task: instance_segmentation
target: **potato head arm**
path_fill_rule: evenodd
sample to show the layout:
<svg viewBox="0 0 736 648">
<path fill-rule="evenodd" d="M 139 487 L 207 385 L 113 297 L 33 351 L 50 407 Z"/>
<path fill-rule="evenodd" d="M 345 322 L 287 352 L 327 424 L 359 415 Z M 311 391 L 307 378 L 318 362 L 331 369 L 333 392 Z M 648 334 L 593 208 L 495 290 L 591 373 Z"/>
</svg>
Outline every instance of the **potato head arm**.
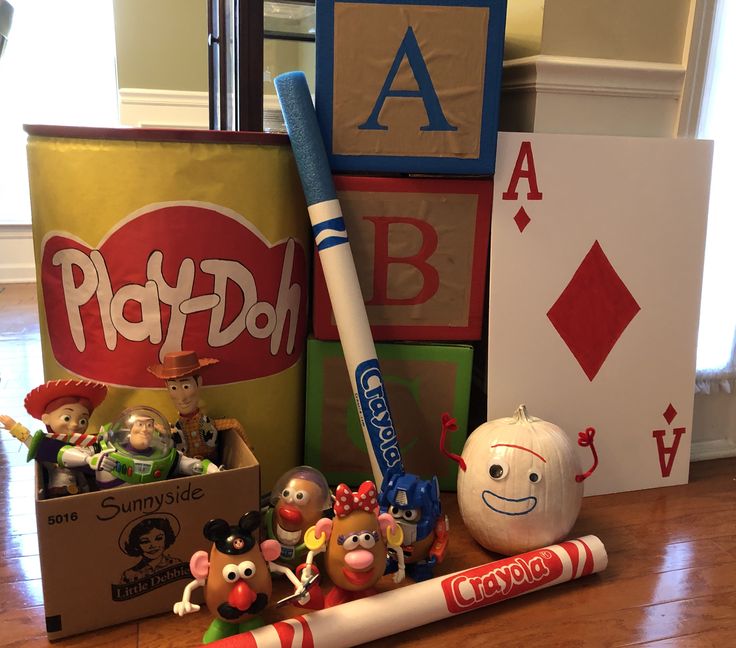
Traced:
<svg viewBox="0 0 736 648">
<path fill-rule="evenodd" d="M 191 602 L 190 600 L 192 591 L 205 585 L 205 579 L 195 579 L 188 584 L 184 589 L 183 593 L 182 600 L 174 604 L 173 609 L 174 614 L 176 614 L 181 617 L 192 612 L 196 612 L 200 610 L 200 606 Z"/>
<path fill-rule="evenodd" d="M 315 556 L 320 553 L 326 551 L 328 542 L 332 529 L 332 520 L 327 518 L 321 518 L 316 524 L 305 531 L 304 536 L 304 543 L 309 551 L 306 558 L 305 567 L 301 575 L 302 582 L 304 582 L 312 576 L 312 566 Z"/>
<path fill-rule="evenodd" d="M 302 586 L 301 582 L 290 568 L 280 565 L 274 562 L 269 562 L 268 564 L 270 572 L 275 572 L 280 573 L 286 576 L 290 582 L 294 585 L 296 591 Z"/>
<path fill-rule="evenodd" d="M 399 583 L 403 581 L 405 577 L 405 559 L 402 545 L 404 537 L 402 527 L 396 523 L 390 514 L 384 513 L 379 516 L 379 523 L 384 531 L 387 543 L 396 553 L 397 557 L 398 568 L 392 579 L 395 583 Z"/>
</svg>

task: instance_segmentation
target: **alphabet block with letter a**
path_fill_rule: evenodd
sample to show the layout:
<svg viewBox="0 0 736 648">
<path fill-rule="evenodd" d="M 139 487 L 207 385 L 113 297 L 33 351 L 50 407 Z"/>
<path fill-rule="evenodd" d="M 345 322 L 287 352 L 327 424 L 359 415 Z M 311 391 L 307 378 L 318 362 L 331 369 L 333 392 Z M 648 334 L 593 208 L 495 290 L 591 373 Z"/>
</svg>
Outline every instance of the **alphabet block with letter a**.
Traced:
<svg viewBox="0 0 736 648">
<path fill-rule="evenodd" d="M 500 86 L 507 0 L 321 0 L 317 2 L 317 34 L 316 107 L 331 166 L 335 171 L 348 171 L 488 175 L 494 172 Z"/>
<path fill-rule="evenodd" d="M 457 419 L 458 430 L 448 436 L 452 452 L 461 452 L 467 433 L 473 348 L 467 345 L 451 344 L 421 344 L 377 343 L 376 349 L 386 386 L 386 394 L 391 410 L 391 417 L 399 439 L 405 470 L 424 476 L 437 475 L 442 490 L 456 490 L 457 465 L 442 455 L 439 448 L 442 413 L 448 412 Z M 321 470 L 331 485 L 341 482 L 356 484 L 372 478 L 364 440 L 340 342 L 320 342 L 312 338 L 307 341 L 307 404 L 305 434 L 305 463 Z"/>
<path fill-rule="evenodd" d="M 484 309 L 483 305 L 489 240 L 492 182 L 488 179 L 421 179 L 336 176 L 335 181 L 374 340 L 480 340 Z M 316 257 L 313 302 L 314 334 L 319 340 L 338 340 L 338 335 L 321 265 Z"/>
</svg>

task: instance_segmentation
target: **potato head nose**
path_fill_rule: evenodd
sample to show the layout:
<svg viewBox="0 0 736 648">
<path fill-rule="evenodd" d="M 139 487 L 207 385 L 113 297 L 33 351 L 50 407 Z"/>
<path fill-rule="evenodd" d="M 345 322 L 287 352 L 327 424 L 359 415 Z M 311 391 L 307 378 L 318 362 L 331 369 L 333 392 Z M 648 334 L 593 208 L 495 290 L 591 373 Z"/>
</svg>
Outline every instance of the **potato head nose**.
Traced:
<svg viewBox="0 0 736 648">
<path fill-rule="evenodd" d="M 279 507 L 278 512 L 278 516 L 284 521 L 295 525 L 299 525 L 302 523 L 303 517 L 301 513 L 297 508 L 288 505 L 284 505 Z"/>
<path fill-rule="evenodd" d="M 374 561 L 374 556 L 370 551 L 363 549 L 356 549 L 346 553 L 344 559 L 346 564 L 351 568 L 355 570 L 361 570 L 366 569 L 372 565 Z"/>
<path fill-rule="evenodd" d="M 227 603 L 231 606 L 245 612 L 253 603 L 257 597 L 256 593 L 249 587 L 245 581 L 239 580 L 230 592 L 228 596 Z"/>
</svg>

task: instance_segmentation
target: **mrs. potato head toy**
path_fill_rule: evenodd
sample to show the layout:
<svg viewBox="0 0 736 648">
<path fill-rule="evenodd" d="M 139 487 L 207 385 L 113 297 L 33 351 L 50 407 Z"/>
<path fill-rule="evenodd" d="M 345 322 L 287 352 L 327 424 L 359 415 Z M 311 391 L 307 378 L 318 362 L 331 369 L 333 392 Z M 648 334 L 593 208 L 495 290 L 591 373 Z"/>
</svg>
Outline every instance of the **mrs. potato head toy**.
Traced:
<svg viewBox="0 0 736 648">
<path fill-rule="evenodd" d="M 394 577 L 395 582 L 403 581 L 405 570 L 401 547 L 403 536 L 401 528 L 389 513 L 378 514 L 377 489 L 373 482 L 365 480 L 356 493 L 343 483 L 338 486 L 335 493 L 334 520 L 323 518 L 305 533 L 305 541 L 309 551 L 302 579 L 310 577 L 315 554 L 325 552 L 324 568 L 334 586 L 324 598 L 324 607 L 330 607 L 346 602 L 366 597 L 377 593 L 374 587 L 385 571 L 388 546 L 395 550 L 399 558 L 399 567 Z M 315 593 L 309 592 L 315 608 Z"/>
</svg>

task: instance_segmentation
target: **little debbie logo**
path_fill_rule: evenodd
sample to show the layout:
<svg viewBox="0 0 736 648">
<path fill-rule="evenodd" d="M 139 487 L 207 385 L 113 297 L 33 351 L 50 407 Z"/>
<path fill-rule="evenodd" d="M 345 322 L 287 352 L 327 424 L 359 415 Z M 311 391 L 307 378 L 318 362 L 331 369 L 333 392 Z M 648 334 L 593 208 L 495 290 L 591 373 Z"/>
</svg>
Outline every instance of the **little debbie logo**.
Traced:
<svg viewBox="0 0 736 648">
<path fill-rule="evenodd" d="M 208 372 L 208 384 L 224 384 L 278 373 L 294 364 L 302 354 L 306 331 L 306 257 L 302 244 L 291 238 L 271 246 L 250 223 L 236 214 L 210 204 L 174 203 L 142 210 L 107 235 L 96 250 L 67 233 L 48 234 L 43 244 L 41 278 L 49 335 L 55 359 L 70 372 L 105 383 L 141 387 L 159 387 L 159 381 L 140 368 L 160 361 L 165 353 L 191 348 L 222 360 Z"/>
</svg>

